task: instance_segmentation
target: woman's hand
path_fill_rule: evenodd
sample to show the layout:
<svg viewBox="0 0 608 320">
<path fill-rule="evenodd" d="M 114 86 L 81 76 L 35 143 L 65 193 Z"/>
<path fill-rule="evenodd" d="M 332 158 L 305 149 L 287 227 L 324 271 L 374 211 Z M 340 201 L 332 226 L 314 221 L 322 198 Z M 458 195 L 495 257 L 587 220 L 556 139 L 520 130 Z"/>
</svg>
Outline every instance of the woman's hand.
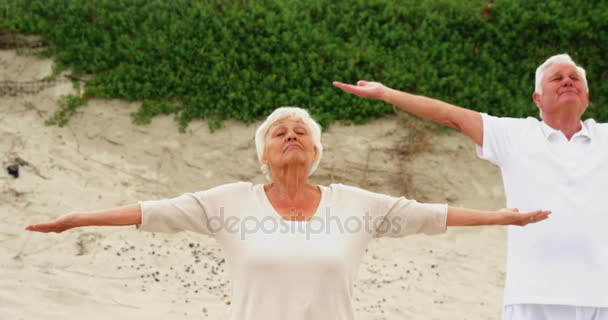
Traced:
<svg viewBox="0 0 608 320">
<path fill-rule="evenodd" d="M 547 219 L 551 213 L 551 211 L 544 210 L 540 210 L 523 213 L 520 213 L 518 209 L 510 209 L 507 208 L 499 210 L 499 214 L 501 215 L 500 224 L 505 225 L 513 225 L 524 226 L 530 223 L 535 223 Z"/>
<path fill-rule="evenodd" d="M 72 228 L 88 226 L 117 226 L 136 225 L 141 224 L 142 218 L 141 206 L 136 202 L 135 204 L 93 212 L 87 212 L 71 213 L 60 217 L 48 222 L 44 223 L 30 225 L 25 228 L 26 230 L 46 233 L 51 232 L 59 233 Z"/>
<path fill-rule="evenodd" d="M 346 84 L 341 82 L 335 81 L 334 80 L 333 85 L 347 92 L 364 98 L 368 98 L 382 100 L 387 87 L 381 83 L 377 82 L 370 82 L 361 80 L 357 82 L 357 85 Z"/>
<path fill-rule="evenodd" d="M 73 214 L 66 214 L 48 222 L 30 225 L 25 228 L 26 230 L 31 231 L 47 233 L 51 232 L 60 233 L 69 229 L 74 228 L 79 226 L 77 223 L 77 215 L 72 213 Z"/>
<path fill-rule="evenodd" d="M 535 223 L 547 219 L 551 212 L 546 210 L 540 210 L 523 213 L 520 213 L 518 209 L 502 209 L 499 211 L 483 211 L 471 209 L 454 207 L 448 207 L 447 226 L 470 226 L 493 225 L 515 225 L 524 226 L 530 223 Z"/>
</svg>

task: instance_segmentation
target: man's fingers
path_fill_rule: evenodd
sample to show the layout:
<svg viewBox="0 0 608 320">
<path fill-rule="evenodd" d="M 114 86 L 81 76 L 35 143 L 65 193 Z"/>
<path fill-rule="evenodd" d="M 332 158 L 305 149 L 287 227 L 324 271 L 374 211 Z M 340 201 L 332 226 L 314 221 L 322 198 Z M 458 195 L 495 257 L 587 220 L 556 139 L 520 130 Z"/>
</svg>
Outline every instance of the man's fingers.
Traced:
<svg viewBox="0 0 608 320">
<path fill-rule="evenodd" d="M 357 88 L 356 86 L 340 82 L 336 81 L 335 80 L 332 84 L 336 87 L 348 92 L 353 92 L 353 90 Z"/>
<path fill-rule="evenodd" d="M 361 81 L 358 81 L 356 85 L 355 85 L 344 83 L 337 81 L 332 82 L 332 85 L 344 90 L 349 89 L 359 89 L 359 87 L 365 86 L 369 84 L 369 82 L 364 80 L 359 80 Z"/>
<path fill-rule="evenodd" d="M 332 84 L 337 87 L 342 89 L 346 88 L 357 87 L 355 86 L 350 84 L 344 83 L 337 81 L 333 81 Z"/>
<path fill-rule="evenodd" d="M 339 82 L 338 83 L 337 81 L 333 83 L 333 85 L 346 92 L 362 97 L 366 97 L 366 94 L 365 89 L 360 86 L 352 85 Z"/>
</svg>

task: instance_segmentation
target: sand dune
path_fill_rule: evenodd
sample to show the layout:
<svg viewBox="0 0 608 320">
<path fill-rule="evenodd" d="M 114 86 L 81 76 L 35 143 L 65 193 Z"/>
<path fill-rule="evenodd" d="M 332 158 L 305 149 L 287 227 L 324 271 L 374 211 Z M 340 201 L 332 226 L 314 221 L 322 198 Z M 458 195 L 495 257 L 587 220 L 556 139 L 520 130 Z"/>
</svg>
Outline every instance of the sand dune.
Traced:
<svg viewBox="0 0 608 320">
<path fill-rule="evenodd" d="M 69 81 L 58 81 L 35 92 L 11 91 L 0 98 L 0 151 L 3 167 L 20 162 L 20 176 L 16 180 L 3 169 L 0 175 L 0 319 L 225 319 L 229 306 L 229 285 L 221 250 L 212 238 L 190 233 L 168 234 L 140 233 L 129 227 L 102 228 L 94 227 L 71 230 L 62 234 L 37 234 L 24 231 L 26 224 L 49 219 L 68 212 L 92 210 L 128 204 L 140 200 L 172 197 L 181 193 L 202 190 L 219 184 L 242 180 L 264 182 L 255 154 L 253 136 L 256 126 L 229 121 L 224 128 L 211 135 L 205 121 L 192 122 L 185 134 L 180 134 L 172 117 L 158 117 L 148 126 L 134 126 L 128 114 L 137 110 L 138 104 L 112 100 L 92 100 L 63 128 L 43 125 L 56 109 L 59 96 L 75 91 Z M 507 230 L 502 227 L 450 229 L 445 235 L 373 240 L 361 266 L 354 296 L 357 319 L 500 319 Z M 499 172 L 494 166 L 475 158 L 473 144 L 460 134 L 434 131 L 397 116 L 391 116 L 360 126 L 333 125 L 324 135 L 325 156 L 312 181 L 323 184 L 338 182 L 360 186 L 375 191 L 431 202 L 441 202 L 484 209 L 497 209 L 503 207 L 504 200 Z M 17 55 L 13 50 L 0 51 L 0 81 L 22 82 L 39 80 L 51 73 L 52 61 Z M 428 139 L 428 149 L 414 145 L 421 139 Z"/>
</svg>

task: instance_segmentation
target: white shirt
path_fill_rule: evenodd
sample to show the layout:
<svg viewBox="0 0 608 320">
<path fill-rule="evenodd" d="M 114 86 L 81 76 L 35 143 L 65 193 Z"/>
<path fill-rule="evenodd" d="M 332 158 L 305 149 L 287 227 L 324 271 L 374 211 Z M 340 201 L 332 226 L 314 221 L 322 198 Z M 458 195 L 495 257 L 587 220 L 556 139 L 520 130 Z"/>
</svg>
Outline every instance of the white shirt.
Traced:
<svg viewBox="0 0 608 320">
<path fill-rule="evenodd" d="M 508 305 L 504 307 L 504 310 L 502 320 L 608 320 L 608 308 L 587 307 L 556 305 L 524 304 L 520 304 L 516 305 Z"/>
<path fill-rule="evenodd" d="M 592 119 L 582 122 L 582 129 L 568 141 L 562 133 L 533 118 L 522 119 L 498 118 L 483 114 L 483 148 L 477 147 L 479 156 L 496 164 L 501 169 L 508 207 L 527 211 L 541 209 L 551 210 L 552 214 L 548 220 L 522 228 L 515 226 L 509 227 L 505 305 L 516 304 L 555 304 L 581 306 L 608 307 L 608 125 L 595 123 Z"/>
<path fill-rule="evenodd" d="M 264 191 L 263 185 L 240 182 L 221 186 L 204 191 L 182 195 L 176 198 L 141 202 L 142 222 L 138 229 L 148 231 L 172 232 L 187 230 L 207 234 L 214 237 L 223 248 L 232 286 L 231 319 L 297 320 L 328 319 L 353 319 L 351 300 L 353 284 L 362 255 L 369 240 L 375 236 L 386 236 L 397 237 L 416 233 L 437 234 L 446 230 L 447 205 L 423 204 L 411 200 L 374 193 L 348 186 L 333 184 L 328 187 L 320 186 L 321 198 L 316 214 L 308 221 L 285 221 L 273 208 Z"/>
</svg>

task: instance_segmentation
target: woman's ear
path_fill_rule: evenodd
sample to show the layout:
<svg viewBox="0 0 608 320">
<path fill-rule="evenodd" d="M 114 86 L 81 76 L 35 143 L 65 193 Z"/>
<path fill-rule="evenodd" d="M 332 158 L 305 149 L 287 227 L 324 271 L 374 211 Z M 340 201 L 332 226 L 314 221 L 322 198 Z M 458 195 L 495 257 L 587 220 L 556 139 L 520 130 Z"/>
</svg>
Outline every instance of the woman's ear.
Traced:
<svg viewBox="0 0 608 320">
<path fill-rule="evenodd" d="M 268 165 L 268 161 L 266 153 L 266 147 L 264 147 L 264 150 L 262 155 L 261 158 L 260 162 L 263 164 Z"/>
</svg>

